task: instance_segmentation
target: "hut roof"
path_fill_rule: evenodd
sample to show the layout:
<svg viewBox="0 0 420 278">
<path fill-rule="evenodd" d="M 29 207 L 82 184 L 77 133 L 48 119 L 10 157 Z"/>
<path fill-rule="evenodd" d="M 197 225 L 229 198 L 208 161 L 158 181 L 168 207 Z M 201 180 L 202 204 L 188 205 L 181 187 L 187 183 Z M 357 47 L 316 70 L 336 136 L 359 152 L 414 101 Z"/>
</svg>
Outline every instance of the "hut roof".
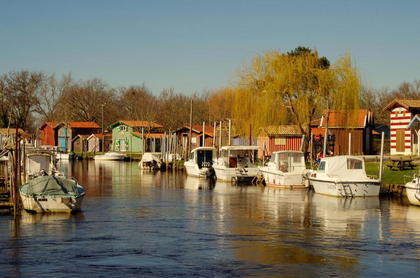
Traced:
<svg viewBox="0 0 420 278">
<path fill-rule="evenodd" d="M 325 111 L 321 119 L 319 127 L 326 127 L 326 119 L 327 113 L 329 113 L 328 128 L 365 128 L 368 124 L 373 123 L 373 113 L 365 109 L 361 109 L 359 110 L 333 110 Z"/>
<path fill-rule="evenodd" d="M 420 99 L 401 99 L 395 98 L 382 110 L 384 111 L 388 111 L 392 110 L 395 106 L 401 106 L 409 110 L 412 108 L 420 108 Z"/>
<path fill-rule="evenodd" d="M 263 133 L 265 133 L 267 135 L 302 135 L 302 133 L 300 129 L 297 125 L 279 125 L 277 126 L 268 126 L 264 128 L 263 129 Z"/>
<path fill-rule="evenodd" d="M 145 127 L 160 128 L 164 126 L 151 121 L 142 121 L 124 120 L 120 120 L 116 122 L 115 122 L 109 126 L 109 128 L 113 128 L 122 124 L 132 127 Z"/>
</svg>

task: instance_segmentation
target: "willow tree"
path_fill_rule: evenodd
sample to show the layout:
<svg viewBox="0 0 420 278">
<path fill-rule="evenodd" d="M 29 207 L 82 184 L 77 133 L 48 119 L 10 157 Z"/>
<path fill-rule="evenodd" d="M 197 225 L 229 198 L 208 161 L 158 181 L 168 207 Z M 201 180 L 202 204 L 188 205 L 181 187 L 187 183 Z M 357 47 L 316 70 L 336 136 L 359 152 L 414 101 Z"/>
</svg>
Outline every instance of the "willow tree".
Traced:
<svg viewBox="0 0 420 278">
<path fill-rule="evenodd" d="M 351 63 L 350 55 L 345 55 L 337 60 L 332 66 L 325 57 L 319 57 L 318 53 L 307 48 L 300 47 L 289 53 L 282 53 L 278 51 L 270 51 L 253 59 L 252 64 L 241 73 L 239 86 L 240 90 L 247 90 L 252 95 L 259 96 L 254 103 L 259 106 L 255 109 L 251 109 L 249 113 L 253 123 L 262 126 L 270 121 L 270 117 L 275 117 L 279 121 L 291 121 L 298 126 L 305 137 L 303 149 L 307 149 L 310 136 L 310 125 L 312 121 L 320 116 L 325 109 L 354 109 L 358 107 L 360 84 L 358 73 Z M 234 104 L 236 108 L 234 112 L 242 106 Z"/>
</svg>

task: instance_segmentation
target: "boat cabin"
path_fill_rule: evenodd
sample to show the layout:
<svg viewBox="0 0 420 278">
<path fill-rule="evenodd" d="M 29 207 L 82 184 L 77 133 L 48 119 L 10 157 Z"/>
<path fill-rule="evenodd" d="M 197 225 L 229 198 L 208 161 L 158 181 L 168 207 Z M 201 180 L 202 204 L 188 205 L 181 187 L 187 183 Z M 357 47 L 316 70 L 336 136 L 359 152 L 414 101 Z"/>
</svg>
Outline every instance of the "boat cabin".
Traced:
<svg viewBox="0 0 420 278">
<path fill-rule="evenodd" d="M 54 174 L 55 168 L 53 159 L 53 155 L 50 152 L 46 151 L 36 151 L 38 152 L 28 153 L 26 156 L 25 168 L 26 172 L 26 178 L 29 179 L 33 177 L 44 175 L 50 175 Z"/>
<path fill-rule="evenodd" d="M 216 158 L 216 149 L 212 147 L 199 147 L 194 149 L 193 149 L 190 154 L 189 160 L 195 162 L 193 163 L 197 164 L 200 169 L 204 167 L 208 167 L 212 166 L 213 162 Z"/>
<path fill-rule="evenodd" d="M 349 156 L 337 156 L 322 158 L 318 167 L 317 174 L 322 174 L 326 175 L 330 177 L 334 177 L 344 179 L 366 179 L 367 177 L 365 170 L 365 166 L 364 161 L 362 158 L 355 156 Z"/>
<path fill-rule="evenodd" d="M 223 146 L 220 151 L 220 158 L 223 162 L 224 166 L 228 168 L 242 168 L 249 167 L 255 160 L 259 146 Z"/>
<path fill-rule="evenodd" d="M 286 173 L 286 172 L 290 173 L 297 172 L 303 172 L 306 168 L 304 156 L 303 152 L 295 151 L 278 151 L 273 153 L 270 160 L 270 164 L 274 166 L 276 169 L 274 170 L 279 170 Z"/>
</svg>

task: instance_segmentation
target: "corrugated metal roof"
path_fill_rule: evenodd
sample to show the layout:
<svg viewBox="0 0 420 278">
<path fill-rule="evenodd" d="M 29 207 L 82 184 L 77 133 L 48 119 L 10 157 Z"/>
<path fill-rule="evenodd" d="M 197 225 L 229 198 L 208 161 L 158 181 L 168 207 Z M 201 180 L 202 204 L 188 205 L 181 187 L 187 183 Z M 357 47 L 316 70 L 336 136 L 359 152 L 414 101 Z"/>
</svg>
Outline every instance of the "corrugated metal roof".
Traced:
<svg viewBox="0 0 420 278">
<path fill-rule="evenodd" d="M 209 125 L 205 125 L 205 134 L 208 136 L 212 137 L 213 135 L 213 133 L 214 127 Z M 202 125 L 192 125 L 192 131 L 196 132 L 197 133 L 202 133 L 203 131 Z M 177 129 L 176 132 L 181 131 L 179 130 L 185 129 L 189 130 L 190 128 L 190 126 L 187 126 L 187 125 Z"/>
<path fill-rule="evenodd" d="M 0 128 L 0 134 L 5 135 L 14 135 L 16 133 L 16 129 L 13 127 L 9 128 Z M 25 135 L 24 134 L 26 133 L 21 129 L 19 128 L 18 130 L 19 134 Z"/>
<path fill-rule="evenodd" d="M 61 122 L 57 124 L 54 128 L 56 128 L 60 126 L 66 126 L 72 128 L 101 128 L 94 122 L 82 122 L 70 121 L 68 122 Z"/>
<path fill-rule="evenodd" d="M 268 135 L 302 135 L 302 133 L 298 125 L 280 125 L 276 126 L 268 126 L 264 128 L 263 127 L 263 132 L 264 132 Z"/>
<path fill-rule="evenodd" d="M 131 127 L 147 127 L 160 128 L 164 126 L 151 121 L 143 121 L 125 120 L 120 120 L 110 125 L 109 127 L 112 128 L 121 124 L 124 124 Z"/>
<path fill-rule="evenodd" d="M 420 100 L 418 99 L 410 99 L 412 100 L 406 99 L 400 99 L 396 98 L 390 102 L 383 110 L 385 111 L 390 110 L 396 106 L 396 105 L 400 105 L 407 109 L 414 108 L 420 108 Z"/>
<path fill-rule="evenodd" d="M 328 128 L 363 128 L 367 126 L 373 119 L 373 113 L 365 109 L 358 110 L 329 110 Z M 326 127 L 326 120 L 327 112 L 324 112 L 324 114 L 322 117 L 321 122 L 319 127 Z"/>
</svg>

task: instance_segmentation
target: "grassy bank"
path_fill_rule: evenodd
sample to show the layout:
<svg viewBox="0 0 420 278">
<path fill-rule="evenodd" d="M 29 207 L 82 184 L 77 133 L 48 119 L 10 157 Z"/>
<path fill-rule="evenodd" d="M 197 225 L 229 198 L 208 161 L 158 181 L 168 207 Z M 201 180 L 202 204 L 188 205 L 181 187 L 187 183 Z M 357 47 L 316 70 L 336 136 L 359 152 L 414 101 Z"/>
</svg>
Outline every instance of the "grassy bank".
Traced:
<svg viewBox="0 0 420 278">
<path fill-rule="evenodd" d="M 383 183 L 386 184 L 404 184 L 410 180 L 416 172 L 417 174 L 418 172 L 418 166 L 412 170 L 390 170 L 388 166 L 384 166 L 383 179 Z M 377 162 L 366 162 L 365 167 L 366 165 L 366 169 L 367 175 L 379 176 L 379 163 Z"/>
</svg>

